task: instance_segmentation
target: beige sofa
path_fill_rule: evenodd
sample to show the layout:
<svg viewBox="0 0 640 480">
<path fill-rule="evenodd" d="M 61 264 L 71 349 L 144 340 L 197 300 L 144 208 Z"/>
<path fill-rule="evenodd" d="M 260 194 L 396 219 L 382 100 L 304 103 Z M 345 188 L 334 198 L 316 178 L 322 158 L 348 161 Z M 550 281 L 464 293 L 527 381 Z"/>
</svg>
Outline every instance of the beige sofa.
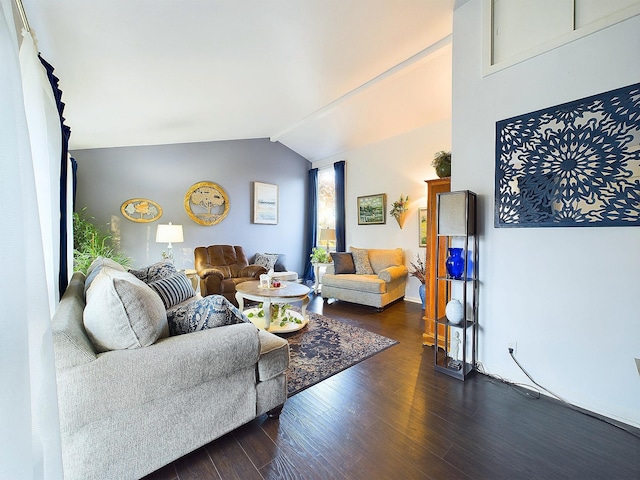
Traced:
<svg viewBox="0 0 640 480">
<path fill-rule="evenodd" d="M 258 329 L 251 323 L 228 324 L 181 335 L 167 336 L 167 315 L 152 335 L 147 331 L 132 336 L 130 327 L 120 331 L 122 344 L 114 350 L 104 340 L 97 344 L 94 337 L 104 337 L 96 326 L 83 322 L 83 315 L 88 317 L 91 302 L 98 301 L 98 308 L 103 308 L 104 299 L 96 298 L 96 287 L 89 286 L 85 297 L 85 276 L 78 271 L 73 277 L 55 313 L 52 323 L 57 379 L 64 475 L 65 480 L 108 479 L 120 480 L 140 478 L 265 413 L 277 417 L 286 399 L 286 371 L 289 361 L 289 349 L 286 340 Z M 100 275 L 110 272 L 109 287 L 124 299 L 123 284 L 127 281 L 141 292 L 148 287 L 127 277 L 128 273 L 106 268 Z M 214 297 L 199 298 L 199 304 L 213 302 Z M 158 306 L 155 298 L 150 296 L 146 302 Z M 229 303 L 221 297 L 217 297 L 225 306 Z M 104 281 L 99 276 L 93 282 Z"/>
<path fill-rule="evenodd" d="M 322 298 L 340 300 L 375 307 L 380 311 L 387 305 L 404 297 L 406 284 L 408 276 L 408 270 L 404 263 L 404 256 L 402 248 L 392 249 L 363 249 L 350 247 L 350 252 L 332 254 L 334 262 L 328 266 L 326 272 L 322 277 Z M 350 259 L 353 258 L 353 274 L 351 268 Z"/>
</svg>

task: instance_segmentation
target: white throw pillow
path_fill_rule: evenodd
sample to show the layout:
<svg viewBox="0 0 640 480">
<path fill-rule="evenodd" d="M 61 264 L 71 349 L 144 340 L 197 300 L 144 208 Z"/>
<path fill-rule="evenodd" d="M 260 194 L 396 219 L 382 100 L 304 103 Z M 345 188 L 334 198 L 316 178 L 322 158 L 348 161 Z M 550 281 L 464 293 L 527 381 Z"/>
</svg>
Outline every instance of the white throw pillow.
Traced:
<svg viewBox="0 0 640 480">
<path fill-rule="evenodd" d="M 85 329 L 97 352 L 122 349 L 132 349 L 151 345 L 159 339 L 168 336 L 168 326 L 165 307 L 161 299 L 150 287 L 130 273 L 104 267 L 94 279 L 86 293 L 86 305 L 83 315 Z"/>
</svg>

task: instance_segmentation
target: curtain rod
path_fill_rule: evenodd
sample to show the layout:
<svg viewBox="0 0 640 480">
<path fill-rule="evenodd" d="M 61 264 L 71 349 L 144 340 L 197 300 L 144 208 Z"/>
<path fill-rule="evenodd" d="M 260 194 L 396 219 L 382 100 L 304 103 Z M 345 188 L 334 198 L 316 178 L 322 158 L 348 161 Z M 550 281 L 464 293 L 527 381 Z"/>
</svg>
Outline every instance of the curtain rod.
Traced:
<svg viewBox="0 0 640 480">
<path fill-rule="evenodd" d="M 23 0 L 15 0 L 15 3 L 21 18 L 24 27 L 27 32 L 31 32 L 29 24 L 24 8 L 22 1 Z"/>
</svg>

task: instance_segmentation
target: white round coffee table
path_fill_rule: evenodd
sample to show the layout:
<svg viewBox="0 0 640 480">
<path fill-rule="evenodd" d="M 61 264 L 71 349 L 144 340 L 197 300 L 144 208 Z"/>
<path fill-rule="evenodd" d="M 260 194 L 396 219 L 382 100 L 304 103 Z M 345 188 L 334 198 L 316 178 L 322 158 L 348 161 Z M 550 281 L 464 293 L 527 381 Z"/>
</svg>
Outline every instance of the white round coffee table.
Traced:
<svg viewBox="0 0 640 480">
<path fill-rule="evenodd" d="M 306 308 L 309 302 L 309 298 L 310 288 L 301 284 L 290 282 L 282 282 L 281 286 L 276 288 L 260 288 L 260 281 L 249 281 L 236 284 L 236 297 L 240 311 L 244 310 L 244 299 L 262 302 L 264 311 L 265 330 L 269 330 L 271 323 L 271 304 L 281 304 L 302 301 L 302 307 L 301 309 L 303 320 L 307 321 Z"/>
</svg>

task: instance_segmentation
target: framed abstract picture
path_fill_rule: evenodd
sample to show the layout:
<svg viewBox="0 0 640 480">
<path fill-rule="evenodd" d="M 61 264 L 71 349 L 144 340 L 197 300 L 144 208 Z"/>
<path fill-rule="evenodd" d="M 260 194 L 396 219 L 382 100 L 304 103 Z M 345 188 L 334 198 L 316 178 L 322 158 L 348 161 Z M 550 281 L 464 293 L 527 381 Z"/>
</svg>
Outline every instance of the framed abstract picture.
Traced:
<svg viewBox="0 0 640 480">
<path fill-rule="evenodd" d="M 358 225 L 386 224 L 386 194 L 378 194 L 374 195 L 364 196 L 357 197 Z"/>
<path fill-rule="evenodd" d="M 257 224 L 278 224 L 278 186 L 274 184 L 269 184 L 255 181 L 254 184 L 254 202 L 253 209 L 254 213 L 253 218 L 253 222 Z"/>
</svg>

